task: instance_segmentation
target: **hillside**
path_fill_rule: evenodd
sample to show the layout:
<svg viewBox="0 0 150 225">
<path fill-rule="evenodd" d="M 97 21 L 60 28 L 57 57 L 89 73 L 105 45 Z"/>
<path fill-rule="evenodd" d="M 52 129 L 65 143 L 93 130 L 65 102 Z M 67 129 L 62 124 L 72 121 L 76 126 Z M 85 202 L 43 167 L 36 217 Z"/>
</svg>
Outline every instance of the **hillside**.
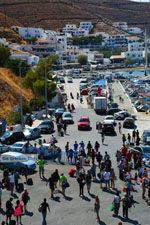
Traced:
<svg viewBox="0 0 150 225">
<path fill-rule="evenodd" d="M 19 99 L 20 93 L 19 80 L 9 69 L 1 68 L 0 69 L 0 107 L 0 118 L 4 118 L 3 117 L 7 118 L 10 112 L 12 112 L 13 108 L 13 106 L 18 105 L 19 107 Z M 27 101 L 27 102 L 32 98 L 34 97 L 32 92 L 30 90 L 24 89 L 23 90 L 23 101 Z"/>
<path fill-rule="evenodd" d="M 127 21 L 131 25 L 136 25 L 142 27 L 146 26 L 150 31 L 150 3 L 138 3 L 127 0 L 0 0 L 0 13 L 4 14 L 10 18 L 13 18 L 13 24 L 17 26 L 17 23 L 23 24 L 25 26 L 37 26 L 46 28 L 51 29 L 55 29 L 62 28 L 65 24 L 69 22 L 73 23 L 77 23 L 84 20 L 90 20 L 97 23 L 97 21 L 103 22 L 107 19 L 114 21 Z M 2 19 L 6 26 L 12 25 L 12 21 L 10 25 L 5 16 L 0 16 L 0 22 Z"/>
</svg>

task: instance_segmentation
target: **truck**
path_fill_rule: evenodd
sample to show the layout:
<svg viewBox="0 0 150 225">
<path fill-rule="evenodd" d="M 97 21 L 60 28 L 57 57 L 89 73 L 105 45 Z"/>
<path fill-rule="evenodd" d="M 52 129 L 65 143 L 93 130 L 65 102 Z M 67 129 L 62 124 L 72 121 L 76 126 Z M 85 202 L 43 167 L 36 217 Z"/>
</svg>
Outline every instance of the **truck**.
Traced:
<svg viewBox="0 0 150 225">
<path fill-rule="evenodd" d="M 96 113 L 101 114 L 102 114 L 106 113 L 107 107 L 107 98 L 105 97 L 94 97 L 94 109 Z"/>
</svg>

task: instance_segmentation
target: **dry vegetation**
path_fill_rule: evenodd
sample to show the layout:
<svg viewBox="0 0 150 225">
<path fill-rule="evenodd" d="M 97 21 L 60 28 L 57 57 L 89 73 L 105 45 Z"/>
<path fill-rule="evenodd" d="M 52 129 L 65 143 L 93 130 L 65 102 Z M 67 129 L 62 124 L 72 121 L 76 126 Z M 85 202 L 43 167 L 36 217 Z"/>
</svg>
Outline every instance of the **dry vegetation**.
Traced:
<svg viewBox="0 0 150 225">
<path fill-rule="evenodd" d="M 6 117 L 4 118 L 7 118 L 8 117 L 10 112 L 12 112 L 13 106 L 18 105 L 19 105 L 20 88 L 19 83 L 19 78 L 14 75 L 9 69 L 1 68 L 0 69 L 0 118 Z M 24 89 L 23 90 L 23 97 L 24 101 L 28 102 L 30 99 L 34 97 L 32 92 L 30 90 Z"/>
<path fill-rule="evenodd" d="M 144 27 L 146 26 L 150 29 L 150 3 L 141 4 L 127 0 L 25 0 L 0 0 L 0 13 L 5 14 L 13 19 L 14 26 L 17 22 L 26 26 L 37 26 L 46 28 L 51 29 L 55 29 L 62 28 L 67 22 L 76 23 L 85 20 L 90 20 L 94 22 L 99 21 L 103 21 L 108 19 L 114 21 L 127 21 L 131 25 L 135 25 Z M 7 26 L 11 25 L 9 18 L 5 20 Z"/>
</svg>

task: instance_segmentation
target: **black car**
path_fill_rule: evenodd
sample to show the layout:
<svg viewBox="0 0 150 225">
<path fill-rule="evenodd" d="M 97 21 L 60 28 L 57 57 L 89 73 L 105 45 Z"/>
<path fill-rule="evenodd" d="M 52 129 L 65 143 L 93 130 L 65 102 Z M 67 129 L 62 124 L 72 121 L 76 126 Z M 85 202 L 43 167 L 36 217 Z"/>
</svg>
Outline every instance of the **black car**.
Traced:
<svg viewBox="0 0 150 225">
<path fill-rule="evenodd" d="M 45 133 L 48 134 L 53 132 L 54 130 L 54 124 L 52 120 L 46 119 L 48 120 L 44 120 L 38 127 L 40 129 L 41 133 Z"/>
<path fill-rule="evenodd" d="M 107 110 L 107 115 L 114 115 L 114 113 L 116 113 L 122 110 L 118 108 L 111 108 Z"/>
<path fill-rule="evenodd" d="M 107 122 L 108 123 L 103 123 L 103 128 L 102 128 L 105 135 L 108 135 L 106 134 L 110 135 L 114 135 L 115 133 L 115 129 L 113 123 Z"/>
<path fill-rule="evenodd" d="M 134 130 L 135 126 L 134 119 L 132 117 L 128 117 L 124 120 L 123 124 L 123 128 L 133 128 Z"/>
<path fill-rule="evenodd" d="M 24 133 L 21 131 L 8 131 L 4 133 L 0 138 L 0 142 L 4 144 L 9 144 L 7 145 L 14 144 L 16 142 L 21 141 L 25 139 Z"/>
</svg>

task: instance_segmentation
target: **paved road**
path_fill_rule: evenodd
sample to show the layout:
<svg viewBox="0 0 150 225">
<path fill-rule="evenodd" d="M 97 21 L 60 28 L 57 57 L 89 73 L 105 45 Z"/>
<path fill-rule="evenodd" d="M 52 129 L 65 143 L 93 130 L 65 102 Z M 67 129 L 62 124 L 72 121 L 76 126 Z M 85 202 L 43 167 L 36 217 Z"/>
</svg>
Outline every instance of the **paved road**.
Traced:
<svg viewBox="0 0 150 225">
<path fill-rule="evenodd" d="M 27 216 L 23 216 L 22 220 L 24 225 L 41 225 L 41 216 L 38 211 L 38 207 L 43 198 L 47 197 L 51 208 L 51 212 L 47 218 L 48 224 L 59 225 L 96 225 L 97 223 L 95 214 L 93 208 L 93 200 L 92 196 L 89 196 L 85 187 L 85 199 L 81 199 L 78 195 L 78 185 L 75 178 L 68 178 L 71 187 L 67 189 L 68 198 L 64 199 L 60 193 L 57 194 L 55 200 L 49 199 L 50 193 L 49 188 L 45 184 L 45 183 L 38 178 L 38 174 L 33 175 L 34 185 L 33 187 L 27 186 L 31 197 L 31 200 L 28 206 L 28 211 L 35 213 Z M 75 124 L 68 126 L 67 134 L 63 137 L 58 137 L 59 144 L 63 151 L 64 151 L 65 142 L 69 141 L 71 146 L 75 140 L 79 142 L 82 140 L 86 143 L 90 140 L 93 145 L 97 139 L 101 143 L 101 139 L 100 135 L 96 132 L 96 121 L 103 121 L 103 116 L 96 115 L 94 111 L 88 107 L 86 102 L 86 98 L 84 98 L 84 103 L 80 104 L 74 97 L 73 103 L 69 98 L 68 102 L 75 104 L 76 110 L 73 115 Z M 92 186 L 91 192 L 96 195 L 100 197 L 101 208 L 100 213 L 101 221 L 100 225 L 117 225 L 120 220 L 122 220 L 124 224 L 129 225 L 134 224 L 149 225 L 150 217 L 149 212 L 149 208 L 146 204 L 144 200 L 141 199 L 140 193 L 141 187 L 138 185 L 134 188 L 138 191 L 134 193 L 134 197 L 136 201 L 135 208 L 133 207 L 129 213 L 130 220 L 125 220 L 121 217 L 117 218 L 112 217 L 112 213 L 108 209 L 113 199 L 113 192 L 109 193 L 101 191 L 98 183 L 93 183 Z M 115 157 L 115 152 L 121 145 L 121 137 L 118 133 L 118 128 L 116 126 L 117 136 L 111 137 L 106 137 L 104 145 L 101 145 L 100 150 L 102 154 L 107 150 L 111 157 L 115 168 L 116 174 L 117 172 Z M 91 121 L 92 129 L 91 131 L 77 131 L 77 122 L 80 116 L 89 116 Z M 49 177 L 51 173 L 55 168 L 59 169 L 60 173 L 63 172 L 67 175 L 69 169 L 73 167 L 67 164 L 66 165 L 62 165 L 51 163 L 46 165 L 45 172 L 46 177 Z M 79 80 L 74 80 L 74 84 L 65 84 L 66 92 L 69 94 L 71 91 L 75 97 L 79 87 Z M 120 180 L 116 180 L 116 187 L 122 191 L 123 184 Z M 4 191 L 3 196 L 3 203 L 10 196 L 8 191 Z M 42 136 L 47 140 L 51 139 L 49 135 Z M 0 222 L 4 217 L 0 215 Z M 18 193 L 16 197 L 21 197 Z M 121 209 L 119 214 L 122 216 Z M 88 169 L 89 167 L 85 168 Z M 14 202 L 15 205 L 15 199 Z"/>
</svg>

